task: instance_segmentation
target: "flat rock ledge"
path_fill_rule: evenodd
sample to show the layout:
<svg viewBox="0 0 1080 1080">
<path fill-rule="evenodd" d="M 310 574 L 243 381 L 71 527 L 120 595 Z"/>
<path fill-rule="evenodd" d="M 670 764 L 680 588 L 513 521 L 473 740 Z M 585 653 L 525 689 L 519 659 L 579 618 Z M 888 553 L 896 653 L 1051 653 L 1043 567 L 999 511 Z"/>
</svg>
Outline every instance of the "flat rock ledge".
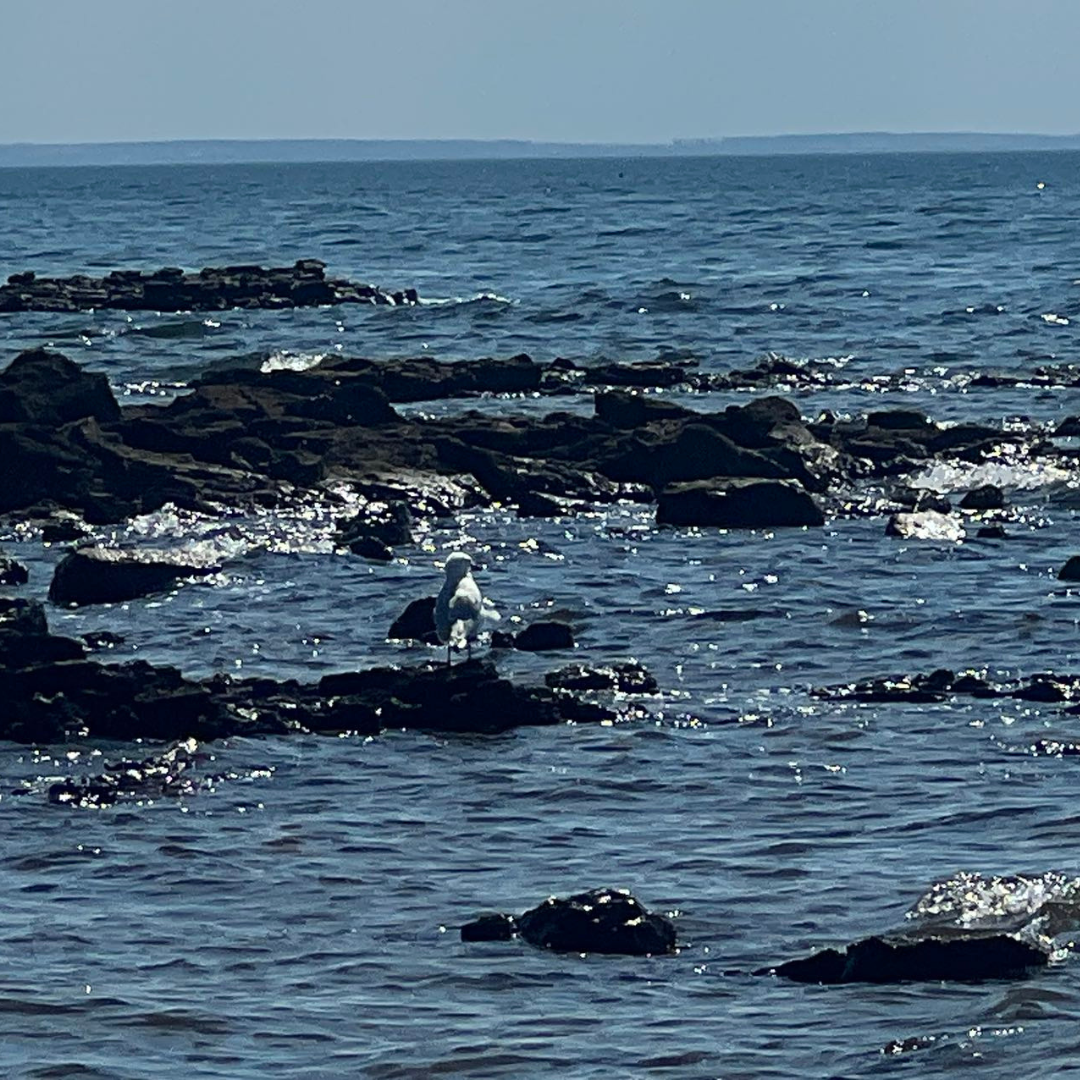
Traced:
<svg viewBox="0 0 1080 1080">
<path fill-rule="evenodd" d="M 491 914 L 482 915 L 461 928 L 461 937 L 464 942 L 509 941 L 516 937 L 538 948 L 563 953 L 593 953 L 644 956 L 670 954 L 676 952 L 676 933 L 673 924 L 664 916 L 650 912 L 625 889 L 595 889 L 565 898 L 552 897 L 521 915 Z"/>
<path fill-rule="evenodd" d="M 489 660 L 472 660 L 449 667 L 439 662 L 403 668 L 379 668 L 326 675 L 317 685 L 263 678 L 236 679 L 223 674 L 204 681 L 186 678 L 175 668 L 154 666 L 142 661 L 107 665 L 91 658 L 83 642 L 49 633 L 43 606 L 34 601 L 0 597 L 0 698 L 6 705 L 0 713 L 0 737 L 24 744 L 48 744 L 83 738 L 172 742 L 190 738 L 206 741 L 237 735 L 287 734 L 292 732 L 376 734 L 385 729 L 416 729 L 455 733 L 497 733 L 521 726 L 615 722 L 630 715 L 561 689 L 517 684 L 500 676 Z"/>
<path fill-rule="evenodd" d="M 65 278 L 38 277 L 34 271 L 12 274 L 0 288 L 0 313 L 32 311 L 53 312 L 75 312 L 99 309 L 169 312 L 222 310 L 233 308 L 281 309 L 354 303 L 361 304 L 406 305 L 419 302 L 414 289 L 389 292 L 375 286 L 338 279 L 326 279 L 324 262 L 310 258 L 298 260 L 292 267 L 262 267 L 254 264 L 206 268 L 194 273 L 186 273 L 180 268 L 168 267 L 147 273 L 137 270 L 115 270 L 99 279 L 80 274 Z"/>
</svg>

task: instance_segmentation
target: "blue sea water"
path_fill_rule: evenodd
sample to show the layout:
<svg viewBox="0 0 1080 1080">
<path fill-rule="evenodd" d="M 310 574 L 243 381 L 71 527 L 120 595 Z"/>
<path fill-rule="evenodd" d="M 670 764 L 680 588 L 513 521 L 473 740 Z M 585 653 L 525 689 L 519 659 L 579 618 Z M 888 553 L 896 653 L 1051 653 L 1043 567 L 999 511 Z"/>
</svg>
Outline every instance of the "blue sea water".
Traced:
<svg viewBox="0 0 1080 1080">
<path fill-rule="evenodd" d="M 48 614 L 58 633 L 108 629 L 124 636 L 108 657 L 174 664 L 193 676 L 225 671 L 314 680 L 331 670 L 424 658 L 426 650 L 385 641 L 386 628 L 410 599 L 438 588 L 435 560 L 459 545 L 478 555 L 483 586 L 510 622 L 561 609 L 576 627 L 574 656 L 500 658 L 515 676 L 532 677 L 564 661 L 637 657 L 658 677 L 655 721 L 454 739 L 395 732 L 373 739 L 269 739 L 216 746 L 205 771 L 238 773 L 194 797 L 84 813 L 45 805 L 48 778 L 90 772 L 116 748 L 0 746 L 0 921 L 6 946 L 0 984 L 0 1067 L 9 1077 L 530 1076 L 784 1077 L 1068 1074 L 1075 1060 L 1080 980 L 1069 958 L 1023 983 L 812 988 L 749 974 L 756 968 L 895 927 L 930 884 L 957 872 L 1080 875 L 1071 835 L 1076 823 L 1076 761 L 1018 753 L 1039 737 L 1073 738 L 1077 721 L 1054 706 L 1006 699 L 917 706 L 839 704 L 811 697 L 809 687 L 882 673 L 972 667 L 1013 675 L 1077 669 L 1080 597 L 1055 577 L 1076 546 L 1077 470 L 1006 458 L 980 466 L 931 469 L 919 482 L 949 492 L 986 479 L 1004 483 L 1018 512 L 1007 542 L 932 543 L 885 538 L 882 519 L 831 517 L 823 529 L 744 534 L 654 529 L 650 508 L 628 506 L 556 521 L 521 520 L 508 511 L 471 512 L 425 531 L 386 568 L 332 551 L 329 507 L 210 522 L 164 512 L 133 523 L 121 536 L 210 546 L 229 560 L 218 578 L 142 602 Z M 705 371 L 747 366 L 768 349 L 820 363 L 842 376 L 835 388 L 792 394 L 805 414 L 916 406 L 942 421 L 981 420 L 1036 432 L 1080 408 L 1080 390 L 971 387 L 971 374 L 1073 362 L 1080 309 L 1080 155 L 1057 153 L 0 170 L 0 276 L 324 258 L 331 274 L 419 290 L 423 305 L 266 312 L 0 315 L 2 354 L 45 343 L 108 375 L 121 401 L 165 400 L 210 361 L 250 352 L 300 366 L 323 354 L 468 358 L 526 351 L 538 359 L 695 359 Z M 462 945 L 455 929 L 479 910 L 521 911 L 548 896 L 597 885 L 626 885 L 653 909 L 677 913 L 680 955 L 648 960 L 550 956 L 513 945 Z M 15 535 L 4 543 L 32 568 L 25 594 L 43 598 L 59 551 Z M 494 414 L 592 407 L 589 398 L 469 401 Z M 881 1053 L 889 1040 L 934 1036 L 929 1048 L 898 1056 Z M 685 398 L 705 410 L 748 399 L 736 393 Z M 461 403 L 423 403 L 418 412 L 450 412 Z"/>
</svg>

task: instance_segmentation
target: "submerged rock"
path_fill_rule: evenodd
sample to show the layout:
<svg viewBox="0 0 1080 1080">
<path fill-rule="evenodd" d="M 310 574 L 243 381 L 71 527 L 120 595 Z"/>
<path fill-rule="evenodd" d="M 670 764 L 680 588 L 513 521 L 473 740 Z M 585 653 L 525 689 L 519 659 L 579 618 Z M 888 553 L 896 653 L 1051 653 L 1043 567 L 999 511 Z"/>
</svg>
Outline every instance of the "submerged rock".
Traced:
<svg viewBox="0 0 1080 1080">
<path fill-rule="evenodd" d="M 165 590 L 181 579 L 205 576 L 220 570 L 219 566 L 200 562 L 184 555 L 162 551 L 86 547 L 69 552 L 56 567 L 49 591 L 49 600 L 56 604 L 83 605 L 122 602 Z"/>
<path fill-rule="evenodd" d="M 912 981 L 974 981 L 1021 978 L 1049 962 L 1049 953 L 1006 933 L 949 937 L 923 937 L 914 939 L 871 937 L 847 946 L 845 950 L 826 949 L 807 958 L 787 962 L 774 969 L 777 975 L 799 982 L 826 984 L 866 982 L 871 983 L 894 983 Z"/>
<path fill-rule="evenodd" d="M 29 575 L 27 568 L 15 559 L 0 552 L 0 586 L 16 586 L 28 583 Z"/>
<path fill-rule="evenodd" d="M 672 485 L 660 494 L 657 507 L 657 523 L 663 525 L 688 526 L 712 526 L 728 528 L 817 527 L 824 524 L 824 515 L 810 494 L 793 482 L 781 480 L 742 480 L 692 482 Z"/>
<path fill-rule="evenodd" d="M 629 694 L 655 694 L 659 689 L 655 679 L 641 664 L 631 660 L 596 666 L 577 664 L 570 665 L 545 675 L 545 682 L 549 687 L 578 692 L 595 691 L 611 691 Z"/>
<path fill-rule="evenodd" d="M 546 620 L 533 623 L 513 636 L 513 647 L 518 650 L 534 652 L 573 649 L 575 643 L 572 629 L 567 623 L 554 620 Z"/>
<path fill-rule="evenodd" d="M 554 897 L 517 917 L 499 914 L 484 915 L 461 928 L 462 941 L 505 941 L 516 935 L 533 946 L 557 952 L 591 953 L 633 955 L 657 955 L 674 953 L 676 937 L 674 925 L 667 918 L 647 911 L 626 889 L 596 889 L 563 899 Z"/>
</svg>

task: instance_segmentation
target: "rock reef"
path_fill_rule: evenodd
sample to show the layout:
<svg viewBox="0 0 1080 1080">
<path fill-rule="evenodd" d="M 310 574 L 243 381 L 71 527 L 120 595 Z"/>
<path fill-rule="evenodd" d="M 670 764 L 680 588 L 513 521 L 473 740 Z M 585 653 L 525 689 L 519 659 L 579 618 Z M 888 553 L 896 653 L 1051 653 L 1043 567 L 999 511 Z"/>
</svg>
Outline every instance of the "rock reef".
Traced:
<svg viewBox="0 0 1080 1080">
<path fill-rule="evenodd" d="M 324 262 L 311 258 L 298 260 L 292 267 L 263 267 L 256 265 L 210 266 L 192 274 L 173 266 L 146 273 L 139 270 L 115 270 L 99 279 L 80 274 L 65 278 L 39 277 L 32 270 L 11 275 L 0 289 L 0 313 L 31 311 L 54 312 L 74 312 L 101 309 L 168 312 L 222 310 L 232 308 L 285 309 L 299 307 L 353 304 L 403 305 L 419 302 L 416 290 L 387 291 L 372 285 L 326 278 Z"/>
<path fill-rule="evenodd" d="M 6 704 L 0 719 L 0 738 L 27 744 L 50 744 L 78 738 L 172 742 L 190 738 L 206 741 L 237 735 L 287 734 L 294 732 L 375 734 L 387 728 L 428 730 L 452 733 L 496 733 L 520 726 L 615 722 L 625 714 L 558 687 L 520 685 L 500 676 L 491 661 L 472 660 L 449 668 L 439 663 L 328 674 L 315 685 L 261 678 L 237 679 L 221 674 L 205 681 L 186 678 L 176 668 L 156 666 L 140 661 L 108 665 L 90 657 L 83 642 L 49 633 L 43 606 L 32 600 L 0 598 L 0 697 Z"/>
<path fill-rule="evenodd" d="M 443 363 L 427 359 L 377 362 L 335 356 L 307 371 L 263 371 L 249 363 L 224 364 L 196 379 L 192 391 L 164 406 L 119 407 L 102 375 L 91 373 L 59 354 L 37 349 L 20 355 L 0 374 L 0 456 L 8 466 L 0 476 L 0 514 L 49 519 L 62 509 L 95 524 L 111 523 L 170 504 L 194 510 L 279 504 L 298 489 L 326 490 L 335 480 L 350 483 L 361 493 L 394 505 L 392 514 L 343 526 L 341 544 L 370 559 L 389 558 L 394 544 L 409 543 L 411 520 L 469 505 L 512 504 L 525 516 L 561 516 L 589 506 L 623 500 L 656 503 L 659 523 L 737 528 L 814 527 L 821 524 L 830 494 L 862 479 L 897 475 L 936 459 L 978 460 L 1018 435 L 980 424 L 941 426 L 911 409 L 875 412 L 857 421 L 806 423 L 793 403 L 768 396 L 708 414 L 623 389 L 598 389 L 592 417 L 556 411 L 538 418 L 496 418 L 475 411 L 444 418 L 411 418 L 398 413 L 393 403 L 468 394 L 538 392 L 566 375 L 565 364 L 538 365 L 528 357 Z"/>
</svg>

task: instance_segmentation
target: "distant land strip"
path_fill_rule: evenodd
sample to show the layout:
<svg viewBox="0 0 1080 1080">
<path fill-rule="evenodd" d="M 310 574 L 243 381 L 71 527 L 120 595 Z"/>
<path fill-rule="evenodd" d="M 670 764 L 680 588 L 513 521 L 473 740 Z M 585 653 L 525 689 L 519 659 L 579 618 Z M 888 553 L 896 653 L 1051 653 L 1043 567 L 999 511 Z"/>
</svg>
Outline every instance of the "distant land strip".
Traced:
<svg viewBox="0 0 1080 1080">
<path fill-rule="evenodd" d="M 0 167 L 286 163 L 384 161 L 670 157 L 744 155 L 921 153 L 932 152 L 1023 152 L 1080 149 L 1080 134 L 1062 135 L 963 132 L 917 133 L 863 132 L 679 139 L 660 144 L 541 142 L 525 140 L 416 140 L 308 139 L 194 140 L 88 143 L 0 143 Z"/>
</svg>

